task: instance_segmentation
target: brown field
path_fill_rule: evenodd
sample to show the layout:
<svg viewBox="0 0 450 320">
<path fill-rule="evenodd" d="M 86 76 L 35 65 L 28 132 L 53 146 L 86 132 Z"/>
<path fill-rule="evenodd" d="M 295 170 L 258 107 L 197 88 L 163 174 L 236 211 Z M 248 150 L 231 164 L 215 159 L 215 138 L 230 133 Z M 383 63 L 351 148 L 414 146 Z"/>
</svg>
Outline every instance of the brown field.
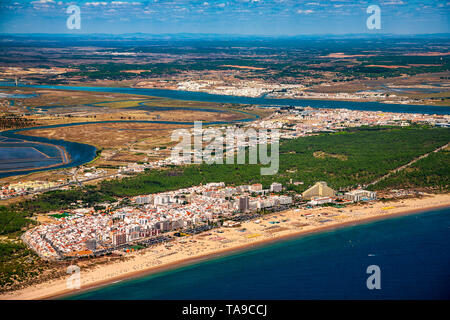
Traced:
<svg viewBox="0 0 450 320">
<path fill-rule="evenodd" d="M 139 74 L 145 72 L 149 72 L 149 70 L 121 70 L 121 72 L 128 73 L 135 73 Z"/>
<path fill-rule="evenodd" d="M 52 139 L 60 139 L 89 144 L 103 149 L 108 148 L 124 148 L 144 139 L 153 138 L 162 139 L 160 138 L 170 136 L 171 130 L 178 128 L 184 128 L 189 126 L 167 124 L 149 123 L 118 123 L 89 124 L 69 127 L 65 127 L 46 129 L 35 129 L 24 132 L 24 134 L 44 137 Z"/>
<path fill-rule="evenodd" d="M 418 52 L 420 53 L 407 53 L 403 55 L 410 56 L 441 56 L 450 55 L 450 52 L 426 52 L 422 53 Z"/>
<path fill-rule="evenodd" d="M 248 116 L 236 111 L 237 106 L 223 104 L 189 101 L 183 101 L 161 98 L 134 95 L 87 92 L 25 88 L 15 89 L 8 88 L 8 91 L 25 94 L 36 93 L 38 97 L 16 99 L 14 109 L 31 115 L 27 116 L 40 125 L 50 125 L 66 123 L 101 121 L 140 120 L 187 121 L 197 120 L 202 121 L 230 121 L 244 118 Z M 139 103 L 149 106 L 164 107 L 202 108 L 223 110 L 223 113 L 202 111 L 171 110 L 167 111 L 147 110 L 139 110 L 134 108 L 140 107 Z M 44 107 L 50 107 L 47 111 Z"/>
<path fill-rule="evenodd" d="M 232 65 L 222 65 L 222 67 L 228 67 L 241 69 L 256 70 L 264 70 L 267 68 L 255 67 L 248 66 Z"/>
<path fill-rule="evenodd" d="M 406 65 L 407 66 L 397 65 L 368 65 L 365 67 L 375 67 L 391 69 L 405 68 L 409 68 L 412 66 Z"/>
<path fill-rule="evenodd" d="M 206 122 L 217 121 L 231 121 L 240 119 L 246 117 L 238 113 L 220 113 L 200 111 L 172 110 L 174 111 L 152 111 L 117 109 L 115 110 L 101 111 L 82 111 L 49 116 L 31 116 L 30 119 L 32 119 L 41 125 L 49 125 L 84 122 L 113 121 L 176 121 L 185 122 L 202 121 Z"/>
<path fill-rule="evenodd" d="M 442 66 L 439 64 L 409 64 L 409 66 L 418 67 L 422 67 L 422 66 L 426 67 L 437 66 Z"/>
<path fill-rule="evenodd" d="M 58 74 L 62 74 L 67 72 L 76 71 L 78 70 L 74 69 L 66 68 L 53 67 L 46 69 L 48 68 L 37 68 L 33 67 L 29 68 L 15 67 L 1 67 L 0 70 L 0 77 L 10 77 L 32 75 L 39 75 L 52 74 L 50 75 Z"/>
<path fill-rule="evenodd" d="M 51 181 L 55 181 L 59 179 L 67 179 L 68 177 L 67 175 L 63 174 L 63 172 L 59 170 L 50 170 L 52 171 L 48 171 L 36 172 L 18 176 L 7 177 L 3 178 L 0 179 L 0 184 L 7 183 L 14 183 L 22 181 L 24 181 L 25 177 L 27 181 L 30 180 Z"/>
<path fill-rule="evenodd" d="M 14 88 L 15 92 L 28 94 L 33 93 L 39 94 L 39 96 L 25 99 L 15 99 L 22 102 L 24 105 L 33 106 L 79 106 L 83 104 L 89 104 L 107 101 L 111 101 L 129 99 L 145 99 L 146 97 L 135 95 L 108 93 L 99 93 L 91 92 L 73 91 L 55 90 L 31 88 L 20 87 L 20 89 Z M 12 87 L 3 87 L 8 90 L 12 90 Z"/>
<path fill-rule="evenodd" d="M 450 105 L 448 99 L 442 100 L 432 100 L 428 98 L 441 96 L 445 98 L 448 96 L 448 90 L 444 86 L 449 80 L 442 80 L 442 77 L 448 77 L 448 72 L 442 72 L 438 73 L 419 74 L 410 76 L 391 78 L 387 83 L 385 79 L 357 80 L 351 81 L 344 83 L 339 83 L 328 86 L 317 85 L 312 87 L 312 92 L 325 93 L 337 93 L 341 92 L 354 93 L 359 91 L 379 89 L 379 86 L 386 85 L 390 87 L 400 86 L 403 87 L 417 88 L 425 83 L 438 83 L 441 85 L 440 89 L 443 92 L 430 94 L 410 92 L 395 92 L 395 95 L 413 98 L 421 98 L 426 99 L 419 104 L 429 104 L 446 106 Z"/>
<path fill-rule="evenodd" d="M 373 54 L 366 54 L 348 55 L 347 54 L 340 52 L 336 53 L 331 53 L 322 57 L 331 58 L 350 58 L 361 57 L 365 57 L 376 56 Z"/>
<path fill-rule="evenodd" d="M 344 155 L 336 154 L 332 154 L 326 153 L 322 151 L 317 151 L 313 153 L 313 156 L 316 158 L 325 159 L 323 158 L 329 157 L 338 159 L 342 161 L 344 161 L 348 159 L 348 157 Z"/>
</svg>

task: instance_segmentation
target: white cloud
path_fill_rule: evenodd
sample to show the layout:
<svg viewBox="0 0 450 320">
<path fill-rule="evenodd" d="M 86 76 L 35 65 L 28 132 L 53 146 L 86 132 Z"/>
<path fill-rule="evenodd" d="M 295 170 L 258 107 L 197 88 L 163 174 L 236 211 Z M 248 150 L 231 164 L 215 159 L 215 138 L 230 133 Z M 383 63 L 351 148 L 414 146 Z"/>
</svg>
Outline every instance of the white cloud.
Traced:
<svg viewBox="0 0 450 320">
<path fill-rule="evenodd" d="M 54 0 L 39 0 L 35 1 L 32 1 L 31 4 L 43 4 L 54 3 Z"/>
<path fill-rule="evenodd" d="M 109 3 L 105 2 L 88 2 L 84 4 L 87 6 L 97 6 L 101 5 L 105 6 Z"/>
<path fill-rule="evenodd" d="M 406 4 L 401 0 L 391 0 L 388 2 L 384 2 L 383 5 L 401 5 Z"/>
<path fill-rule="evenodd" d="M 312 13 L 315 11 L 311 10 L 307 9 L 309 10 L 297 10 L 298 15 L 299 14 L 303 14 L 307 15 Z"/>
</svg>

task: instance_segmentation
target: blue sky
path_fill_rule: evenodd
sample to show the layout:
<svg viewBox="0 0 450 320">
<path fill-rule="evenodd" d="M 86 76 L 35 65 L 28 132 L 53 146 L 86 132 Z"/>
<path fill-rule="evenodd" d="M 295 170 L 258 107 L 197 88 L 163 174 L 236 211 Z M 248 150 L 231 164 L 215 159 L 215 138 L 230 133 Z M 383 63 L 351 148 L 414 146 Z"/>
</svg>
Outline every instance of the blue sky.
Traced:
<svg viewBox="0 0 450 320">
<path fill-rule="evenodd" d="M 219 0 L 151 0 L 147 1 L 129 0 L 110 1 L 106 0 L 75 1 L 59 0 L 0 0 L 0 33 L 131 33 L 136 32 L 161 34 L 186 32 L 191 33 L 247 34 L 266 35 L 282 35 L 372 33 L 412 34 L 423 33 L 450 33 L 450 0 L 433 0 L 425 1 L 403 0 L 369 0 L 365 1 L 355 0 L 231 0 L 227 1 Z M 69 30 L 66 26 L 66 21 L 69 15 L 66 11 L 67 7 L 72 4 L 81 7 L 81 30 Z M 366 10 L 369 5 L 378 5 L 381 10 L 381 30 L 367 30 L 366 21 L 369 15 Z"/>
</svg>

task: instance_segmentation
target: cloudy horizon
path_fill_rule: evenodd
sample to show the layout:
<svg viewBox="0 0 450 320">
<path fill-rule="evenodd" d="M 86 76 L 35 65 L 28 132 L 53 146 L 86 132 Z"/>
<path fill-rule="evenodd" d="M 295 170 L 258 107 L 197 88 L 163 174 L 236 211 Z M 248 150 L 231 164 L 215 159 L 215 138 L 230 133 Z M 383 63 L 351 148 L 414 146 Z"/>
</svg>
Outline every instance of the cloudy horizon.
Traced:
<svg viewBox="0 0 450 320">
<path fill-rule="evenodd" d="M 108 1 L 18 0 L 5 0 L 0 3 L 0 33 L 57 33 L 78 34 L 101 33 L 111 34 L 132 33 L 164 34 L 179 33 L 196 33 L 258 35 L 288 35 L 353 34 L 367 33 L 378 34 L 415 34 L 450 33 L 450 2 L 433 0 L 429 1 L 386 0 L 370 1 L 329 0 L 325 1 L 263 0 L 200 1 L 196 0 Z M 79 6 L 81 13 L 81 29 L 69 30 L 66 25 L 69 14 L 65 12 L 70 5 Z M 371 5 L 377 5 L 381 11 L 381 29 L 369 30 L 365 24 L 370 15 L 366 9 Z"/>
</svg>

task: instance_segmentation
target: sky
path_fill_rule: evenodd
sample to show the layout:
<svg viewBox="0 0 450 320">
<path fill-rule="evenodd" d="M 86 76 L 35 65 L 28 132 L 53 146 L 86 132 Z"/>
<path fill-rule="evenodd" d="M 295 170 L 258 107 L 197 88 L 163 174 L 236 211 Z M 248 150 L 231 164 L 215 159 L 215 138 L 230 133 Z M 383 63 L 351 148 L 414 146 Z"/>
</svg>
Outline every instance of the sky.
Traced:
<svg viewBox="0 0 450 320">
<path fill-rule="evenodd" d="M 417 1 L 413 0 L 304 0 L 187 0 L 150 0 L 146 1 L 130 0 L 111 1 L 103 0 L 73 1 L 61 0 L 0 0 L 0 33 L 66 33 L 71 34 L 104 33 L 110 34 L 133 33 L 165 34 L 180 33 L 201 33 L 286 36 L 299 35 L 380 33 L 395 34 L 413 34 L 450 33 L 450 1 L 440 0 Z M 372 13 L 367 13 L 367 8 L 371 5 L 377 5 L 380 9 L 381 29 L 368 29 L 366 22 Z M 66 11 L 71 4 L 80 7 L 80 29 L 68 29 L 66 22 L 70 15 Z"/>
</svg>

